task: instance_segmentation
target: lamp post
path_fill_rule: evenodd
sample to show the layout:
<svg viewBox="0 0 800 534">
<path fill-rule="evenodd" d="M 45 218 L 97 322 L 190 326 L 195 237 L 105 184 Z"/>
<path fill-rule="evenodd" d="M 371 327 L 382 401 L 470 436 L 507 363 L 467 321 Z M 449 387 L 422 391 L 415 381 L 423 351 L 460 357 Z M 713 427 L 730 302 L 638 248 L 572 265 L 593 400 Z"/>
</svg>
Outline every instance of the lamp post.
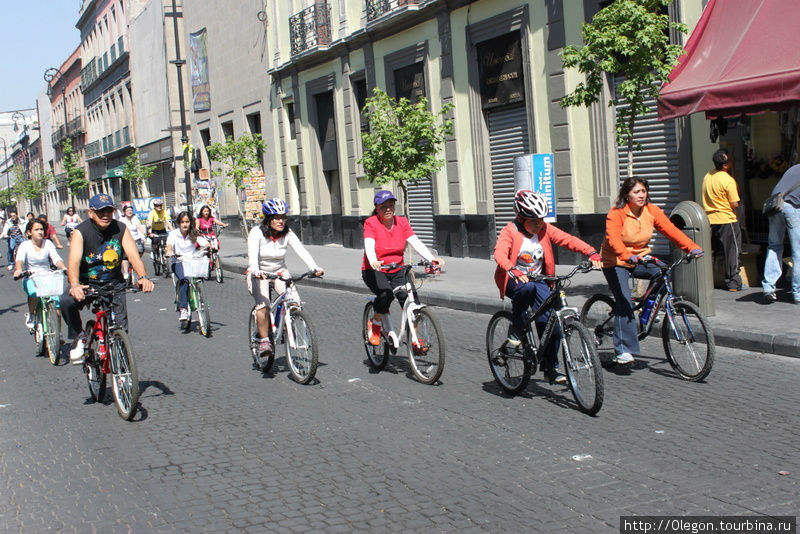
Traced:
<svg viewBox="0 0 800 534">
<path fill-rule="evenodd" d="M 7 186 L 7 190 L 9 195 L 11 194 L 10 189 L 10 180 L 8 174 L 8 164 L 7 147 L 7 143 L 4 138 L 0 137 L 0 141 L 2 141 L 4 152 L 4 167 L 6 178 Z"/>
<path fill-rule="evenodd" d="M 173 27 L 175 43 L 175 49 L 176 59 L 169 62 L 176 65 L 177 69 L 177 77 L 179 96 L 180 119 L 181 131 L 181 141 L 184 152 L 189 140 L 187 133 L 185 114 L 185 105 L 183 88 L 182 67 L 186 62 L 181 57 L 178 21 L 178 16 L 176 0 L 172 0 L 172 9 Z M 192 208 L 190 174 L 190 170 L 187 164 L 185 154 L 184 157 L 184 172 L 186 203 L 186 210 L 191 213 Z"/>
<path fill-rule="evenodd" d="M 66 83 L 63 79 L 63 74 L 58 68 L 48 68 L 44 73 L 44 79 L 48 84 L 47 93 L 48 97 L 52 95 L 52 81 L 58 76 L 61 87 L 62 101 L 64 120 L 64 138 L 66 139 L 68 132 L 68 120 L 65 95 Z M 70 188 L 71 203 L 74 205 L 74 196 Z M 62 149 L 62 168 L 63 166 L 63 147 Z"/>
<path fill-rule="evenodd" d="M 23 123 L 23 130 L 25 127 L 25 119 L 24 115 L 20 112 L 18 111 L 14 111 L 11 117 L 12 121 L 14 122 L 14 126 L 13 130 L 16 132 L 19 131 L 19 127 L 17 123 L 21 119 Z"/>
</svg>

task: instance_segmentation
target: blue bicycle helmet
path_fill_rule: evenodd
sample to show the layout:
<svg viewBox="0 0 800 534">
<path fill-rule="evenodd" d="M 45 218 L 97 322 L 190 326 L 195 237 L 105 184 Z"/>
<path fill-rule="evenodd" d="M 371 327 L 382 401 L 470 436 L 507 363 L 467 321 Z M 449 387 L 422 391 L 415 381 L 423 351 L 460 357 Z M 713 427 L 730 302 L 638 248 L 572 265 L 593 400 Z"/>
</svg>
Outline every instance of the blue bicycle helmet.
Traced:
<svg viewBox="0 0 800 534">
<path fill-rule="evenodd" d="M 265 216 L 288 214 L 288 206 L 284 200 L 278 198 L 266 199 L 262 204 L 262 211 Z"/>
</svg>

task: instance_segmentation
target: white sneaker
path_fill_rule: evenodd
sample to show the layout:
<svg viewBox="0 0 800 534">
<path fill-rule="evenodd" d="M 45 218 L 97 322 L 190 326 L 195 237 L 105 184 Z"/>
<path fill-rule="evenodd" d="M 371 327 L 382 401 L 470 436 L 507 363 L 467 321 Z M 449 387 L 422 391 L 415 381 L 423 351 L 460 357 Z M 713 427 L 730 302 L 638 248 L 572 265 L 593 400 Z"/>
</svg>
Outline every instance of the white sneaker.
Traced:
<svg viewBox="0 0 800 534">
<path fill-rule="evenodd" d="M 187 308 L 181 308 L 179 311 L 179 320 L 184 321 L 189 319 L 190 315 L 189 309 Z"/>
<path fill-rule="evenodd" d="M 625 365 L 634 363 L 634 357 L 629 353 L 625 352 L 620 354 L 616 356 L 614 360 L 616 364 Z"/>
<path fill-rule="evenodd" d="M 86 343 L 86 337 L 85 333 L 81 332 L 76 339 L 74 346 L 70 351 L 70 362 L 74 365 L 79 365 L 83 363 L 85 351 Z"/>
<path fill-rule="evenodd" d="M 34 326 L 34 321 L 32 317 L 27 313 L 25 315 L 25 324 L 28 329 L 33 329 L 35 325 Z"/>
<path fill-rule="evenodd" d="M 12 265 L 8 265 L 6 269 L 10 271 L 14 269 L 14 266 Z"/>
</svg>

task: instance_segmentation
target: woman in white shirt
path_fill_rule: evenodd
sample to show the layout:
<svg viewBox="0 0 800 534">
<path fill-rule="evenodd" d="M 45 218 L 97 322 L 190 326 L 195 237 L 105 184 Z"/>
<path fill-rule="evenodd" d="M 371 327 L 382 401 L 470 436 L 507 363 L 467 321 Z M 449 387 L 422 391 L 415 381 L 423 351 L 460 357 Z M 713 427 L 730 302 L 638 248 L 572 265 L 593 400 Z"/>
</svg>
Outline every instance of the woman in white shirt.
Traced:
<svg viewBox="0 0 800 534">
<path fill-rule="evenodd" d="M 287 223 L 288 206 L 283 200 L 275 198 L 262 202 L 262 212 L 264 217 L 260 225 L 251 229 L 248 236 L 248 262 L 249 266 L 248 289 L 253 296 L 257 307 L 256 318 L 260 339 L 259 352 L 271 352 L 272 348 L 268 338 L 268 307 L 270 303 L 269 292 L 270 282 L 277 293 L 282 293 L 287 287 L 281 279 L 269 280 L 264 278 L 265 273 L 276 274 L 286 277 L 291 276 L 286 266 L 285 259 L 287 250 L 290 246 L 304 263 L 320 277 L 323 273 L 323 269 L 317 266 L 314 260 L 293 231 L 288 228 Z"/>
<path fill-rule="evenodd" d="M 26 241 L 19 245 L 16 256 L 15 267 L 13 275 L 16 278 L 20 277 L 24 271 L 29 271 L 34 275 L 49 271 L 52 264 L 60 269 L 66 270 L 65 264 L 57 252 L 53 243 L 49 240 L 44 239 L 44 226 L 38 219 L 34 219 L 27 223 L 25 231 Z M 33 328 L 33 318 L 35 313 L 37 298 L 35 285 L 31 277 L 26 277 L 23 281 L 22 286 L 28 296 L 28 305 L 29 313 L 25 315 L 26 327 Z M 59 297 L 55 297 L 56 307 L 60 308 L 60 301 Z"/>
<path fill-rule="evenodd" d="M 123 206 L 123 216 L 120 220 L 128 229 L 135 243 L 140 256 L 144 253 L 144 249 L 145 229 L 141 222 L 130 205 Z M 125 279 L 129 284 L 130 264 L 125 256 L 122 262 L 122 272 Z"/>
<path fill-rule="evenodd" d="M 201 257 L 209 244 L 208 240 L 201 236 L 195 226 L 195 221 L 189 212 L 183 211 L 177 216 L 176 223 L 177 227 L 168 234 L 166 246 L 166 255 L 187 258 Z M 188 297 L 189 279 L 185 276 L 183 266 L 179 258 L 173 258 L 172 270 L 178 280 L 178 306 L 180 327 L 185 328 L 190 316 Z"/>
<path fill-rule="evenodd" d="M 76 213 L 74 207 L 70 206 L 67 210 L 63 217 L 60 225 L 65 227 L 65 233 L 68 240 L 70 240 L 73 229 L 79 225 L 83 221 Z"/>
</svg>

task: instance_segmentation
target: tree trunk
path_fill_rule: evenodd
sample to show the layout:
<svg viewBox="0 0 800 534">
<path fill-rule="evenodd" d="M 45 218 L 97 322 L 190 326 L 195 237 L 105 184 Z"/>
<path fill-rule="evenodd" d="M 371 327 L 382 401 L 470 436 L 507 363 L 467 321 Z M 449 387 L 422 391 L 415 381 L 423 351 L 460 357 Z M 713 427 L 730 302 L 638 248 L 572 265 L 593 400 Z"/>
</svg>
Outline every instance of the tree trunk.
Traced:
<svg viewBox="0 0 800 534">
<path fill-rule="evenodd" d="M 242 233 L 243 236 L 246 240 L 249 233 L 249 227 L 247 222 L 245 210 L 243 206 L 243 202 L 241 196 L 241 191 L 237 186 L 236 190 L 237 204 L 237 210 L 241 221 Z"/>
<path fill-rule="evenodd" d="M 402 192 L 402 196 L 404 214 L 407 218 L 409 214 L 408 197 L 408 193 L 407 186 L 403 180 L 399 180 L 399 184 Z"/>
<path fill-rule="evenodd" d="M 629 130 L 630 134 L 628 138 L 627 149 L 627 177 L 629 178 L 633 177 L 633 129 L 635 117 L 632 115 L 629 121 Z"/>
</svg>

